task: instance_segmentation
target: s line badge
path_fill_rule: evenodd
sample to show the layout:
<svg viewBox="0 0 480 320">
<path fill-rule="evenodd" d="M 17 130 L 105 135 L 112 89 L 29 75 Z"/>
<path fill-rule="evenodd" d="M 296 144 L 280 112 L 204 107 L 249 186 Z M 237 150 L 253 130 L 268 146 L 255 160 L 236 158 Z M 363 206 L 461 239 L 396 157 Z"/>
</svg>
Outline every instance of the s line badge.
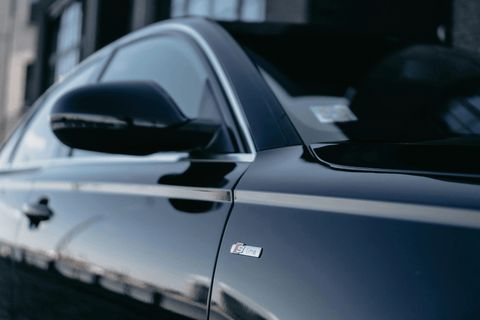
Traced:
<svg viewBox="0 0 480 320">
<path fill-rule="evenodd" d="M 259 258 L 261 254 L 263 249 L 261 247 L 247 246 L 245 244 L 241 243 L 237 243 L 233 245 L 232 246 L 230 252 L 233 254 L 243 255 L 253 257 Z"/>
</svg>

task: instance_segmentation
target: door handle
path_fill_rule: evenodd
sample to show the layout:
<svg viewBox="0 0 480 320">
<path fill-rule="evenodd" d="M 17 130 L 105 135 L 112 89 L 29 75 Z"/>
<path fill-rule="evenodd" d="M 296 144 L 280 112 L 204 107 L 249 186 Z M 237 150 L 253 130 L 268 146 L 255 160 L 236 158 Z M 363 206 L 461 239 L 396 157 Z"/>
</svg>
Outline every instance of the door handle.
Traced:
<svg viewBox="0 0 480 320">
<path fill-rule="evenodd" d="M 29 218 L 30 222 L 30 227 L 32 228 L 37 227 L 40 222 L 47 220 L 53 215 L 53 211 L 48 207 L 48 198 L 43 198 L 35 203 L 27 204 L 23 204 L 22 209 L 23 213 Z"/>
</svg>

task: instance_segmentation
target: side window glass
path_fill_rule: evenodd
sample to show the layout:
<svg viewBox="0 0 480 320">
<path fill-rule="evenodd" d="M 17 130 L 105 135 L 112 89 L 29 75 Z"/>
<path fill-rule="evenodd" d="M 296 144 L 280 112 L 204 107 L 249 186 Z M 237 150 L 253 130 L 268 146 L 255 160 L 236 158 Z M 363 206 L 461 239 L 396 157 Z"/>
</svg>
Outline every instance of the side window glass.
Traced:
<svg viewBox="0 0 480 320">
<path fill-rule="evenodd" d="M 9 137 L 7 139 L 2 147 L 0 154 L 0 167 L 6 166 L 9 162 L 11 155 L 15 150 L 15 148 L 23 134 L 25 128 L 29 123 L 32 117 L 35 113 L 38 108 L 43 102 L 48 94 L 45 93 L 39 98 L 37 100 L 27 113 L 23 116 L 20 122 Z"/>
<path fill-rule="evenodd" d="M 23 125 L 19 125 L 15 130 L 12 135 L 8 138 L 8 140 L 4 145 L 1 151 L 0 156 L 0 167 L 1 167 L 5 166 L 8 162 L 8 160 L 12 151 L 13 151 L 17 142 L 21 135 L 22 131 Z"/>
<path fill-rule="evenodd" d="M 100 81 L 105 82 L 138 81 L 154 81 L 166 90 L 181 110 L 187 117 L 211 120 L 222 125 L 221 132 L 206 152 L 219 153 L 237 152 L 237 148 L 233 144 L 220 112 L 217 100 L 212 89 L 211 76 L 199 53 L 189 42 L 183 39 L 167 35 L 143 39 L 132 43 L 118 49 L 105 71 Z M 108 156 L 112 155 L 75 149 L 72 157 Z"/>
<path fill-rule="evenodd" d="M 190 118 L 197 118 L 202 98 L 207 87 L 208 74 L 195 49 L 184 40 L 175 38 L 171 36 L 161 36 L 142 40 L 126 46 L 117 51 L 100 82 L 143 80 L 151 80 L 156 82 L 168 92 L 185 115 Z"/>
<path fill-rule="evenodd" d="M 35 116 L 23 137 L 18 148 L 13 161 L 14 163 L 44 160 L 53 158 L 66 157 L 71 149 L 64 145 L 54 135 L 50 128 L 49 120 L 49 116 L 51 109 L 58 98 L 68 91 L 80 86 L 93 82 L 98 73 L 104 59 L 96 61 L 80 70 L 75 74 L 65 80 L 66 81 L 49 94 L 40 110 Z"/>
</svg>

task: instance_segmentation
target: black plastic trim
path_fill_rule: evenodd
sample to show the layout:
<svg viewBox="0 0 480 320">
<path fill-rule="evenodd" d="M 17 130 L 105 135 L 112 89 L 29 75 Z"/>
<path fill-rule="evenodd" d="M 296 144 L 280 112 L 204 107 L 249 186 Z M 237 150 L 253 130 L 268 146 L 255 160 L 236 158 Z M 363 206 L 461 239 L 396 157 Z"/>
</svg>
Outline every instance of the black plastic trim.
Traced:
<svg viewBox="0 0 480 320">
<path fill-rule="evenodd" d="M 302 144 L 301 140 L 283 109 L 271 92 L 267 85 L 254 65 L 235 40 L 219 25 L 200 18 L 186 19 L 182 22 L 190 25 L 200 32 L 205 38 L 217 55 L 228 76 L 234 88 L 236 94 L 241 104 L 249 125 L 256 147 L 258 151 L 279 147 Z"/>
</svg>

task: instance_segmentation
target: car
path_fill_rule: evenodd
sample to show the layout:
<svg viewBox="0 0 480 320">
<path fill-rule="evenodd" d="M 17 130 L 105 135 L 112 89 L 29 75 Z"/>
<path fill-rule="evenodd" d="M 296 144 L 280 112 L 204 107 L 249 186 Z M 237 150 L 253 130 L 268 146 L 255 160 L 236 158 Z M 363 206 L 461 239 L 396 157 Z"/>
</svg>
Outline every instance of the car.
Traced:
<svg viewBox="0 0 480 320">
<path fill-rule="evenodd" d="M 278 26 L 256 35 L 236 24 L 229 26 L 198 17 L 159 22 L 123 37 L 89 57 L 41 96 L 2 148 L 0 155 L 0 318 L 5 319 L 460 319 L 480 319 L 480 173 L 479 169 L 480 99 L 480 60 L 476 54 L 434 43 L 420 44 L 384 36 L 312 31 L 304 26 Z"/>
</svg>

